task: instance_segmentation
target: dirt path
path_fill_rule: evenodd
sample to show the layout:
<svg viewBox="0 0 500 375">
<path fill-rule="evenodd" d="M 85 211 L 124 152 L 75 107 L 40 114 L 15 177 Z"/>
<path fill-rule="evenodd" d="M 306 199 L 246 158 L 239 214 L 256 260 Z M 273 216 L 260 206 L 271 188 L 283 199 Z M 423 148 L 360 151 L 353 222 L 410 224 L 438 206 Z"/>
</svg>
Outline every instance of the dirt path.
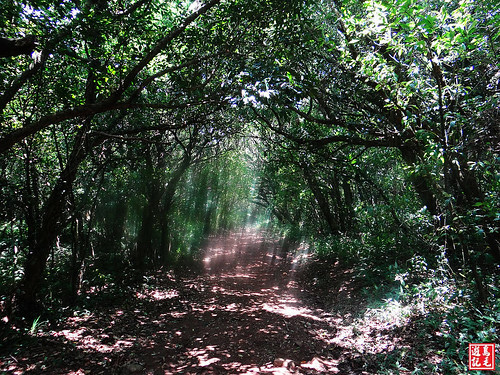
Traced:
<svg viewBox="0 0 500 375">
<path fill-rule="evenodd" d="M 323 373 L 335 364 L 327 359 L 331 355 L 327 341 L 332 328 L 328 324 L 328 315 L 322 311 L 309 309 L 299 300 L 300 291 L 295 280 L 291 264 L 281 257 L 277 243 L 266 240 L 258 233 L 241 233 L 227 238 L 216 239 L 208 243 L 203 261 L 206 273 L 192 281 L 191 288 L 192 292 L 183 302 L 189 309 L 178 322 L 179 337 L 173 342 L 186 348 L 187 364 L 180 363 L 178 358 L 167 365 L 172 373 L 185 367 L 189 372 L 202 373 L 201 368 L 206 367 L 207 373 L 257 373 L 262 372 L 287 373 L 291 370 L 304 373 L 315 367 Z M 280 358 L 286 360 L 282 365 Z"/>
<path fill-rule="evenodd" d="M 120 306 L 107 309 L 103 306 L 98 312 L 84 312 L 38 333 L 36 342 L 28 352 L 21 349 L 3 360 L 0 369 L 12 373 L 87 374 L 246 374 L 263 373 L 286 374 L 290 373 L 313 374 L 338 373 L 339 350 L 329 342 L 335 332 L 331 317 L 322 310 L 309 308 L 301 299 L 302 293 L 294 278 L 293 263 L 281 256 L 278 244 L 255 232 L 240 232 L 227 237 L 212 239 L 207 243 L 203 261 L 203 271 L 195 275 L 176 276 L 170 273 L 151 278 L 144 289 L 137 293 L 135 298 L 124 301 Z"/>
</svg>

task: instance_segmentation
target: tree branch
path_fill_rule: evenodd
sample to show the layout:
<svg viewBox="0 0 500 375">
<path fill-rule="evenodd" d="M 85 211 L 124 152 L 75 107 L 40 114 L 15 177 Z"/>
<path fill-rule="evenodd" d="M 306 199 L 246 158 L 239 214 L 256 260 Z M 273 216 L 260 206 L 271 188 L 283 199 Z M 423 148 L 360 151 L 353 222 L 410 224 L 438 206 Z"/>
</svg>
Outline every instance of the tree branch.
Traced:
<svg viewBox="0 0 500 375">
<path fill-rule="evenodd" d="M 34 123 L 28 124 L 22 128 L 13 131 L 0 138 L 0 154 L 7 151 L 17 143 L 28 136 L 34 134 L 52 124 L 79 117 L 92 115 L 109 111 L 116 109 L 122 109 L 132 104 L 122 103 L 117 103 L 126 90 L 130 87 L 137 76 L 170 42 L 182 34 L 186 28 L 200 16 L 207 12 L 213 7 L 218 4 L 221 0 L 211 0 L 197 11 L 186 17 L 179 27 L 172 31 L 165 37 L 160 40 L 156 45 L 127 75 L 118 89 L 113 92 L 109 97 L 96 104 L 86 105 L 79 106 L 71 109 L 61 111 L 54 114 L 44 116 Z"/>
<path fill-rule="evenodd" d="M 0 38 L 0 57 L 10 57 L 22 55 L 24 54 L 27 55 L 32 53 L 36 46 L 36 37 L 32 35 L 28 35 L 26 37 L 18 39 Z"/>
</svg>

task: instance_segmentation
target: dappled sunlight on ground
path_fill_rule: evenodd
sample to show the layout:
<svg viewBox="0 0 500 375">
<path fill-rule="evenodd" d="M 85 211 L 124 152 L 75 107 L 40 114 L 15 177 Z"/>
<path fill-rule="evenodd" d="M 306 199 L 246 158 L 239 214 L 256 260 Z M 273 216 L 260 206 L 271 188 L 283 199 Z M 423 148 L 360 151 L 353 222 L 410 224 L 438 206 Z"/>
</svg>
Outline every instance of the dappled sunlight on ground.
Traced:
<svg viewBox="0 0 500 375">
<path fill-rule="evenodd" d="M 136 293 L 136 297 L 139 299 L 147 299 L 149 298 L 156 301 L 178 297 L 178 291 L 174 290 L 169 291 L 153 290 L 147 290 L 145 291 Z"/>
<path fill-rule="evenodd" d="M 265 303 L 263 306 L 264 310 L 281 315 L 288 318 L 295 316 L 300 316 L 315 320 L 322 320 L 315 316 L 310 314 L 310 310 L 306 308 L 300 308 L 287 304 L 269 304 Z"/>
<path fill-rule="evenodd" d="M 304 300 L 306 294 L 297 278 L 297 265 L 307 260 L 309 256 L 305 247 L 294 256 L 282 252 L 277 241 L 265 240 L 263 233 L 245 231 L 228 236 L 209 239 L 203 252 L 201 272 L 176 276 L 171 272 L 163 272 L 147 278 L 147 283 L 116 307 L 84 311 L 47 330 L 42 330 L 35 335 L 41 344 L 25 357 L 19 356 L 0 369 L 7 369 L 13 373 L 22 373 L 32 366 L 32 373 L 117 374 L 257 374 L 261 373 L 278 374 L 326 374 L 349 373 L 354 367 L 351 352 L 363 353 L 368 342 L 374 353 L 394 348 L 394 342 L 385 339 L 378 329 L 376 336 L 369 336 L 376 331 L 364 332 L 338 315 L 333 315 Z M 352 292 L 348 282 L 340 286 L 342 295 L 347 296 Z"/>
</svg>

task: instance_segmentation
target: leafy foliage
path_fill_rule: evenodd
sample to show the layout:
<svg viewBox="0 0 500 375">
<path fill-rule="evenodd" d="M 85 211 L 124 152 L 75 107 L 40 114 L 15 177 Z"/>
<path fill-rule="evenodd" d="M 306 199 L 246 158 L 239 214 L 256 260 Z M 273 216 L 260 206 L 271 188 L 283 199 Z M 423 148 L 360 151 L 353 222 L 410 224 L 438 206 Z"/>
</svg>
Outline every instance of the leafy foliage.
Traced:
<svg viewBox="0 0 500 375">
<path fill-rule="evenodd" d="M 29 35 L 36 37 L 36 49 L 30 56 L 17 53 L 2 59 L 0 78 L 0 286 L 2 308 L 8 315 L 39 315 L 41 299 L 47 309 L 77 302 L 87 291 L 123 286 L 151 270 L 193 262 L 199 248 L 210 235 L 225 233 L 244 225 L 266 225 L 285 237 L 283 245 L 302 244 L 327 263 L 338 262 L 355 269 L 367 285 L 391 287 L 398 276 L 401 300 L 421 300 L 437 305 L 425 313 L 448 317 L 446 358 L 441 371 L 461 372 L 464 365 L 461 348 L 467 340 L 493 340 L 491 318 L 498 312 L 496 278 L 500 262 L 500 111 L 500 68 L 499 64 L 500 14 L 494 1 L 451 1 L 380 0 L 331 2 L 259 0 L 219 1 L 50 1 L 34 0 L 0 3 L 2 39 L 7 44 Z M 448 299 L 439 296 L 451 291 L 455 294 Z"/>
</svg>

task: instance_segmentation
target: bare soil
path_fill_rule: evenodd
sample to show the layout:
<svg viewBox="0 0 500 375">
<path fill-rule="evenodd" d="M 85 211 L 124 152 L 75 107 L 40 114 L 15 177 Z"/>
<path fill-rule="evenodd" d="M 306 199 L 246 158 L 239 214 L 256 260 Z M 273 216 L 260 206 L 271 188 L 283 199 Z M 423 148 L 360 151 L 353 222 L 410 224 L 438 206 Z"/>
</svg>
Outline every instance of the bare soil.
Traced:
<svg viewBox="0 0 500 375">
<path fill-rule="evenodd" d="M 209 239 L 202 254 L 199 267 L 186 269 L 182 272 L 160 272 L 151 276 L 133 295 L 111 305 L 103 304 L 89 311 L 78 311 L 56 323 L 42 324 L 32 333 L 29 342 L 13 337 L 0 357 L 0 371 L 10 374 L 251 374 L 265 373 L 278 374 L 367 374 L 376 372 L 376 356 L 369 359 L 354 348 L 356 332 L 346 332 L 346 326 L 341 326 L 342 321 L 358 308 L 356 293 L 360 286 L 353 285 L 348 270 L 339 270 L 339 275 L 333 275 L 337 299 L 331 303 L 347 305 L 333 314 L 322 309 L 326 305 L 301 287 L 300 278 L 304 276 L 302 263 L 307 261 L 307 255 L 293 256 L 284 254 L 278 241 L 267 239 L 264 232 L 243 231 L 226 236 Z M 366 337 L 377 334 L 376 327 Z"/>
</svg>

